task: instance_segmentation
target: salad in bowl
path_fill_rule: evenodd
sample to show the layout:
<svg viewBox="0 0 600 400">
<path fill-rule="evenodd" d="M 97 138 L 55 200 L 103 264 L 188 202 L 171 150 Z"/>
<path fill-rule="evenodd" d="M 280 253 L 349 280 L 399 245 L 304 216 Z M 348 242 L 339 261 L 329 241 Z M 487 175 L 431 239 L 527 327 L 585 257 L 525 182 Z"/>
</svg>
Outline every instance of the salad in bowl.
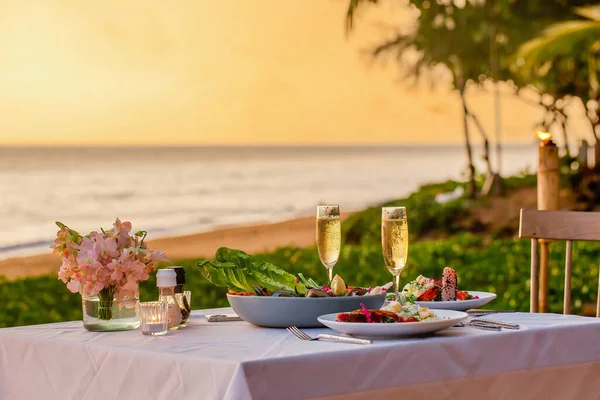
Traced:
<svg viewBox="0 0 600 400">
<path fill-rule="evenodd" d="M 270 327 L 318 327 L 323 325 L 316 318 L 324 314 L 349 311 L 359 308 L 361 303 L 371 309 L 377 309 L 381 307 L 391 283 L 375 287 L 347 286 L 343 279 L 336 275 L 330 285 L 319 285 L 316 281 L 301 274 L 294 275 L 273 264 L 257 258 L 239 250 L 220 248 L 216 253 L 214 260 L 198 262 L 198 268 L 204 277 L 217 286 L 228 288 L 227 298 L 235 313 L 248 322 L 256 325 Z"/>
</svg>

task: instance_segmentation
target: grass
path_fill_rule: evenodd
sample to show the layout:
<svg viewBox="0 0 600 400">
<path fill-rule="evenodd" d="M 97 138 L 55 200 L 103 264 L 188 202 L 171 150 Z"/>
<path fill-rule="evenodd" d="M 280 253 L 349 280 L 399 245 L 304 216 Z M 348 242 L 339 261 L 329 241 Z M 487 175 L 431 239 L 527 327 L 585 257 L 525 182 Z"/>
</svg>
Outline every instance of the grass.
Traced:
<svg viewBox="0 0 600 400">
<path fill-rule="evenodd" d="M 440 192 L 454 190 L 460 183 L 446 182 L 441 184 L 427 185 L 407 198 L 388 203 L 405 205 L 410 209 L 409 221 L 411 232 L 411 241 L 408 264 L 400 279 L 405 283 L 420 274 L 438 278 L 446 265 L 456 269 L 459 279 L 459 288 L 495 292 L 499 297 L 490 304 L 490 308 L 524 311 L 529 310 L 529 285 L 530 241 L 515 239 L 496 239 L 484 242 L 482 236 L 463 231 L 458 222 L 469 215 L 471 207 L 476 206 L 478 201 L 462 199 L 441 205 L 434 202 L 435 195 Z M 0 277 L 0 327 L 24 325 L 82 319 L 80 296 L 70 293 L 62 282 L 53 275 L 6 281 Z M 380 243 L 380 207 L 372 207 L 349 218 L 343 225 L 344 240 L 341 254 L 334 271 L 350 285 L 380 285 L 391 280 L 391 276 L 384 267 Z M 576 242 L 574 246 L 573 280 L 572 284 L 573 312 L 582 312 L 586 304 L 595 303 L 600 255 L 600 243 Z M 322 283 L 326 281 L 326 270 L 320 263 L 315 246 L 303 248 L 288 247 L 258 256 L 277 265 L 292 273 L 302 273 Z M 187 289 L 192 291 L 192 309 L 228 306 L 224 289 L 215 287 L 200 276 L 194 260 L 179 260 L 175 264 L 184 266 L 187 273 Z M 549 303 L 551 312 L 561 312 L 564 281 L 564 243 L 553 243 L 550 247 Z M 154 300 L 158 296 L 154 277 L 140 285 L 141 301 Z M 536 182 L 529 176 L 507 179 L 506 183 L 509 190 L 531 185 Z M 441 240 L 421 240 L 432 231 L 448 236 Z"/>
</svg>

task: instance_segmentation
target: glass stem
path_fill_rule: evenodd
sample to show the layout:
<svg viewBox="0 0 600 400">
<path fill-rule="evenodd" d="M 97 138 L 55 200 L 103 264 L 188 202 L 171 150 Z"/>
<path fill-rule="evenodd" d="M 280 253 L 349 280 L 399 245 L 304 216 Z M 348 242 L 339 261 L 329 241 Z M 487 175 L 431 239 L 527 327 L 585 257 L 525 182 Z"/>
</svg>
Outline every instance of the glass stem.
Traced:
<svg viewBox="0 0 600 400">
<path fill-rule="evenodd" d="M 328 283 L 330 286 L 333 279 L 333 267 L 327 269 L 328 273 Z"/>
<path fill-rule="evenodd" d="M 398 301 L 399 299 L 399 287 L 400 279 L 400 275 L 398 272 L 398 274 L 393 276 L 394 281 L 395 295 L 395 300 Z"/>
</svg>

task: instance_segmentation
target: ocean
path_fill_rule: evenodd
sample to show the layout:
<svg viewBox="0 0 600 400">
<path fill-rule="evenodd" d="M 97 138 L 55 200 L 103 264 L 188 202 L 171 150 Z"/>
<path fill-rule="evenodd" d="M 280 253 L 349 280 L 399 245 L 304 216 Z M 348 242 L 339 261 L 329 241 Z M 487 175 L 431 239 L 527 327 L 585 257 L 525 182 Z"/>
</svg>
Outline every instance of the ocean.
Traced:
<svg viewBox="0 0 600 400">
<path fill-rule="evenodd" d="M 462 179 L 465 168 L 465 154 L 462 145 L 443 146 L 278 147 L 186 147 L 68 148 L 0 148 L 0 258 L 46 252 L 57 231 L 54 221 L 60 221 L 83 233 L 112 226 L 115 218 L 132 221 L 134 230 L 148 230 L 150 239 L 160 237 L 211 230 L 216 227 L 277 221 L 313 214 L 317 203 L 338 203 L 342 211 L 355 210 L 384 201 L 405 196 L 422 184 L 449 179 Z M 504 146 L 502 174 L 511 174 L 536 168 L 536 145 Z M 483 171 L 480 152 L 474 154 L 479 168 Z"/>
</svg>

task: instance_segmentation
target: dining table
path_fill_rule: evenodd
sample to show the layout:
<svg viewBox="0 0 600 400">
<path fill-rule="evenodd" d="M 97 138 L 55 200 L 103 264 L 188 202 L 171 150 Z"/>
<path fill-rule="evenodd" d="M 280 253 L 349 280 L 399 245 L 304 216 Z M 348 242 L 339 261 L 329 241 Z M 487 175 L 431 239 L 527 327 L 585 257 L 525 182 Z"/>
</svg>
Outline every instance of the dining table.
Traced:
<svg viewBox="0 0 600 400">
<path fill-rule="evenodd" d="M 573 315 L 538 313 L 503 313 L 489 316 L 495 320 L 519 324 L 520 329 L 484 330 L 468 326 L 455 326 L 427 336 L 375 339 L 369 344 L 355 344 L 325 341 L 302 341 L 283 329 L 257 327 L 243 321 L 208 322 L 206 315 L 233 313 L 230 308 L 194 310 L 188 326 L 161 336 L 145 336 L 138 330 L 115 332 L 89 332 L 77 321 L 14 327 L 0 329 L 0 399 L 103 399 L 381 399 L 599 399 L 600 392 L 600 319 Z M 308 335 L 337 332 L 324 328 L 303 329 Z"/>
</svg>

